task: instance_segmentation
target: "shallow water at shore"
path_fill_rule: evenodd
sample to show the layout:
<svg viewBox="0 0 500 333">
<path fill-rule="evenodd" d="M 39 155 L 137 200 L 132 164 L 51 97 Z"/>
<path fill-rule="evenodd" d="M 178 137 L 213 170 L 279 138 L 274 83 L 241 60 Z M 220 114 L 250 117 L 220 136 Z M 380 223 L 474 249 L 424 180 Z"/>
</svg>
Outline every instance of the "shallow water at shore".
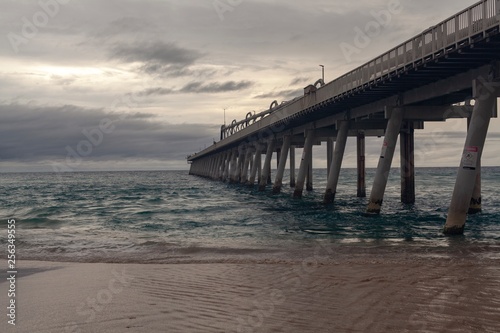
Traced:
<svg viewBox="0 0 500 333">
<path fill-rule="evenodd" d="M 188 175 L 186 171 L 172 172 L 94 172 L 59 174 L 44 173 L 0 174 L 0 214 L 5 218 L 15 218 L 18 231 L 17 247 L 21 259 L 90 262 L 248 262 L 303 260 L 318 244 L 336 254 L 332 259 L 353 256 L 369 256 L 373 248 L 381 248 L 381 253 L 407 255 L 452 257 L 458 252 L 465 252 L 484 257 L 498 257 L 500 242 L 500 168 L 483 168 L 483 213 L 468 217 L 465 236 L 459 237 L 444 237 L 441 233 L 455 179 L 456 168 L 417 168 L 417 201 L 415 205 L 404 205 L 399 202 L 399 175 L 397 170 L 391 173 L 381 216 L 367 217 L 363 213 L 367 203 L 367 198 L 356 198 L 356 171 L 350 169 L 342 170 L 335 206 L 324 206 L 321 201 L 326 179 L 326 170 L 316 170 L 314 175 L 315 191 L 305 194 L 302 200 L 291 199 L 291 190 L 285 186 L 281 195 L 271 195 L 269 191 L 262 193 L 246 187 L 216 182 Z M 367 181 L 369 192 L 374 170 L 368 170 Z M 331 260 L 332 256 L 324 255 L 322 260 Z"/>
</svg>

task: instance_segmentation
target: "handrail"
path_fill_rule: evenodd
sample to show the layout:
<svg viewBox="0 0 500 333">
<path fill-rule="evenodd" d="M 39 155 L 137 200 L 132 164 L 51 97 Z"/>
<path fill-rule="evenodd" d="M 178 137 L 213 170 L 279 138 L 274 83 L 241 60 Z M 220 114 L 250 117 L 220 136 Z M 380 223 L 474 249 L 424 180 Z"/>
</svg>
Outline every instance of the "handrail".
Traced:
<svg viewBox="0 0 500 333">
<path fill-rule="evenodd" d="M 482 0 L 434 26 L 428 28 L 418 35 L 400 44 L 379 56 L 356 68 L 334 80 L 318 88 L 330 87 L 338 96 L 357 88 L 362 87 L 397 71 L 419 62 L 434 58 L 434 56 L 439 55 L 456 48 L 462 43 L 469 42 L 472 37 L 483 34 L 489 29 L 498 25 L 500 16 L 500 0 Z M 302 97 L 298 97 L 291 101 L 284 102 L 278 107 L 272 108 L 230 125 L 221 127 L 221 139 L 225 138 L 248 126 L 250 122 L 255 123 L 258 118 L 262 119 L 283 106 Z"/>
</svg>

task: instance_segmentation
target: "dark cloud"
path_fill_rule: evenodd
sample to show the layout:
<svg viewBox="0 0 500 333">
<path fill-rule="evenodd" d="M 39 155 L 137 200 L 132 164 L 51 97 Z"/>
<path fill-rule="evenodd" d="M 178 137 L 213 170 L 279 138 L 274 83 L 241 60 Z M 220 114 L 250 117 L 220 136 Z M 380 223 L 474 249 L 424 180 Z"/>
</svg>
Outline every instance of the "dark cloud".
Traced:
<svg viewBox="0 0 500 333">
<path fill-rule="evenodd" d="M 203 56 L 201 52 L 180 47 L 174 43 L 154 42 L 139 42 L 141 43 L 127 44 L 117 44 L 112 47 L 110 51 L 110 58 L 119 60 L 130 63 L 137 62 L 142 62 L 149 66 L 150 70 L 154 70 L 154 66 L 175 65 L 185 66 L 190 65 Z"/>
<path fill-rule="evenodd" d="M 224 92 L 237 91 L 246 89 L 250 87 L 254 84 L 253 82 L 244 80 L 245 81 L 234 82 L 236 81 L 229 81 L 220 83 L 218 82 L 214 82 L 206 84 L 198 81 L 189 83 L 182 88 L 179 92 L 186 93 L 219 93 Z"/>
<path fill-rule="evenodd" d="M 296 77 L 291 81 L 290 86 L 292 86 L 309 82 L 312 80 L 310 78 L 302 77 Z"/>
<path fill-rule="evenodd" d="M 138 93 L 138 96 L 142 96 L 161 95 L 168 95 L 174 93 L 175 93 L 175 91 L 171 89 L 165 88 L 157 87 L 155 88 L 149 88 L 142 91 Z"/>
<path fill-rule="evenodd" d="M 167 78 L 190 77 L 205 78 L 209 78 L 214 76 L 217 74 L 225 74 L 227 75 L 232 74 L 228 71 L 225 71 L 225 73 L 220 73 L 217 70 L 208 68 L 197 69 L 193 69 L 188 66 L 176 65 L 165 65 L 157 63 L 146 63 L 138 68 L 139 73 L 141 73 L 159 77 Z"/>
<path fill-rule="evenodd" d="M 94 128 L 107 113 L 101 107 L 111 105 L 116 96 L 152 96 L 168 96 L 168 112 L 161 103 L 137 103 L 137 112 L 160 112 L 171 121 L 211 122 L 219 115 L 214 110 L 229 105 L 234 109 L 254 109 L 262 100 L 289 100 L 303 94 L 301 88 L 320 77 L 321 70 L 317 65 L 324 64 L 328 82 L 404 41 L 471 4 L 471 0 L 458 0 L 443 4 L 436 0 L 402 1 L 402 13 L 392 16 L 389 24 L 348 62 L 340 47 L 341 43 L 355 44 L 358 29 L 364 30 L 375 19 L 373 13 L 387 10 L 388 0 L 331 1 L 317 0 L 309 2 L 282 0 L 264 1 L 258 0 L 232 1 L 231 10 L 224 12 L 222 21 L 211 1 L 102 0 L 69 1 L 60 7 L 60 12 L 49 20 L 48 24 L 19 46 L 19 53 L 15 53 L 7 37 L 10 32 L 22 35 L 23 18 L 30 20 L 41 8 L 38 1 L 0 1 L 0 33 L 4 38 L 4 43 L 0 43 L 3 71 L 0 75 L 0 157 L 10 160 L 31 161 L 64 158 L 66 145 L 74 146 L 83 139 L 82 128 Z M 213 136 L 217 137 L 218 129 L 199 125 L 172 125 L 150 115 L 134 115 L 120 121 L 116 131 L 106 137 L 88 158 L 119 160 L 137 157 L 137 161 L 162 158 L 177 158 L 211 143 Z M 442 136 L 441 129 L 431 132 L 430 127 L 417 137 L 438 152 L 458 141 L 463 142 L 465 133 L 452 133 Z M 59 103 L 84 105 L 88 108 L 74 106 L 56 107 L 8 104 L 13 100 L 23 104 L 29 101 L 51 105 Z M 488 141 L 498 143 L 498 118 L 491 126 Z M 260 93 L 244 91 L 258 83 Z M 379 153 L 381 144 L 377 141 L 374 157 Z M 221 101 L 219 92 L 236 92 L 226 94 Z"/>
<path fill-rule="evenodd" d="M 160 121 L 157 117 L 149 114 L 131 114 L 109 113 L 101 109 L 87 109 L 70 105 L 57 107 L 11 104 L 9 105 L 0 105 L 0 153 L 3 162 L 15 161 L 29 164 L 44 161 L 48 163 L 64 163 L 68 154 L 68 150 L 78 151 L 79 147 L 88 148 L 88 142 L 91 142 L 91 153 L 86 156 L 82 155 L 82 163 L 99 160 L 120 161 L 127 159 L 165 160 L 184 162 L 187 155 L 199 150 L 200 146 L 207 143 L 211 143 L 213 138 L 218 136 L 219 126 L 192 124 L 172 124 Z M 108 133 L 96 134 L 100 125 L 108 119 L 114 123 L 109 127 L 114 129 Z"/>
<path fill-rule="evenodd" d="M 210 94 L 243 90 L 251 87 L 254 83 L 250 81 L 239 81 L 241 82 L 230 81 L 219 83 L 221 82 L 213 82 L 205 84 L 199 81 L 195 81 L 185 85 L 184 87 L 178 90 L 160 87 L 148 88 L 138 93 L 139 96 L 166 95 L 188 93 L 212 93 Z"/>
</svg>

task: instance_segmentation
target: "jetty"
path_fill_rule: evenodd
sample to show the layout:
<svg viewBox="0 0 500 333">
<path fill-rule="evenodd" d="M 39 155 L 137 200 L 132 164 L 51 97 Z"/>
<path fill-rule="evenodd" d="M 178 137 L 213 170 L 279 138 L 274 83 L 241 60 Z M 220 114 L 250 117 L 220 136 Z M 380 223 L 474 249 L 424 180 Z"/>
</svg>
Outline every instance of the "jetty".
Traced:
<svg viewBox="0 0 500 333">
<path fill-rule="evenodd" d="M 294 188 L 292 197 L 301 198 L 304 190 L 312 189 L 313 146 L 326 142 L 328 179 L 323 198 L 325 204 L 334 203 L 347 139 L 350 135 L 357 138 L 357 195 L 364 198 L 367 194 L 365 179 L 365 143 L 371 136 L 384 137 L 379 160 L 366 211 L 370 214 L 380 214 L 389 173 L 399 137 L 401 161 L 401 202 L 409 204 L 415 203 L 415 131 L 423 129 L 426 122 L 442 122 L 452 118 L 468 118 L 468 130 L 463 142 L 449 143 L 463 145 L 463 154 L 456 159 L 460 164 L 444 230 L 444 234 L 463 234 L 468 214 L 481 211 L 481 158 L 491 117 L 497 117 L 497 99 L 500 94 L 500 0 L 483 0 L 439 23 L 366 63 L 330 82 L 325 82 L 321 79 L 304 88 L 303 95 L 286 102 L 273 101 L 266 110 L 259 113 L 249 112 L 243 119 L 221 127 L 220 140 L 203 150 L 187 157 L 191 175 L 253 186 L 264 192 L 269 186 L 275 194 L 281 191 L 287 160 L 290 170 L 290 186 Z M 277 160 L 278 167 L 274 180 L 270 178 L 273 155 Z M 296 161 L 295 148 L 303 148 L 301 158 Z"/>
</svg>

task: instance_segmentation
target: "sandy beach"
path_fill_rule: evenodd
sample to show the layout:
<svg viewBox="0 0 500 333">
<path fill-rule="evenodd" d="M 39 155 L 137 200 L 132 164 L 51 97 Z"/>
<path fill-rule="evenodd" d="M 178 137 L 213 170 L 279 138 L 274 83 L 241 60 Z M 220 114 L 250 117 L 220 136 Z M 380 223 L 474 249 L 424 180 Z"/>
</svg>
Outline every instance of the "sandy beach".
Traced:
<svg viewBox="0 0 500 333">
<path fill-rule="evenodd" d="M 308 262 L 284 263 L 134 264 L 80 263 L 25 261 L 18 262 L 19 272 L 16 283 L 16 326 L 8 324 L 6 297 L 9 285 L 4 276 L 0 285 L 3 314 L 1 332 L 286 332 L 500 332 L 500 268 L 495 261 L 432 259 L 427 258 L 403 262 L 387 260 L 352 260 L 334 263 Z"/>
</svg>

